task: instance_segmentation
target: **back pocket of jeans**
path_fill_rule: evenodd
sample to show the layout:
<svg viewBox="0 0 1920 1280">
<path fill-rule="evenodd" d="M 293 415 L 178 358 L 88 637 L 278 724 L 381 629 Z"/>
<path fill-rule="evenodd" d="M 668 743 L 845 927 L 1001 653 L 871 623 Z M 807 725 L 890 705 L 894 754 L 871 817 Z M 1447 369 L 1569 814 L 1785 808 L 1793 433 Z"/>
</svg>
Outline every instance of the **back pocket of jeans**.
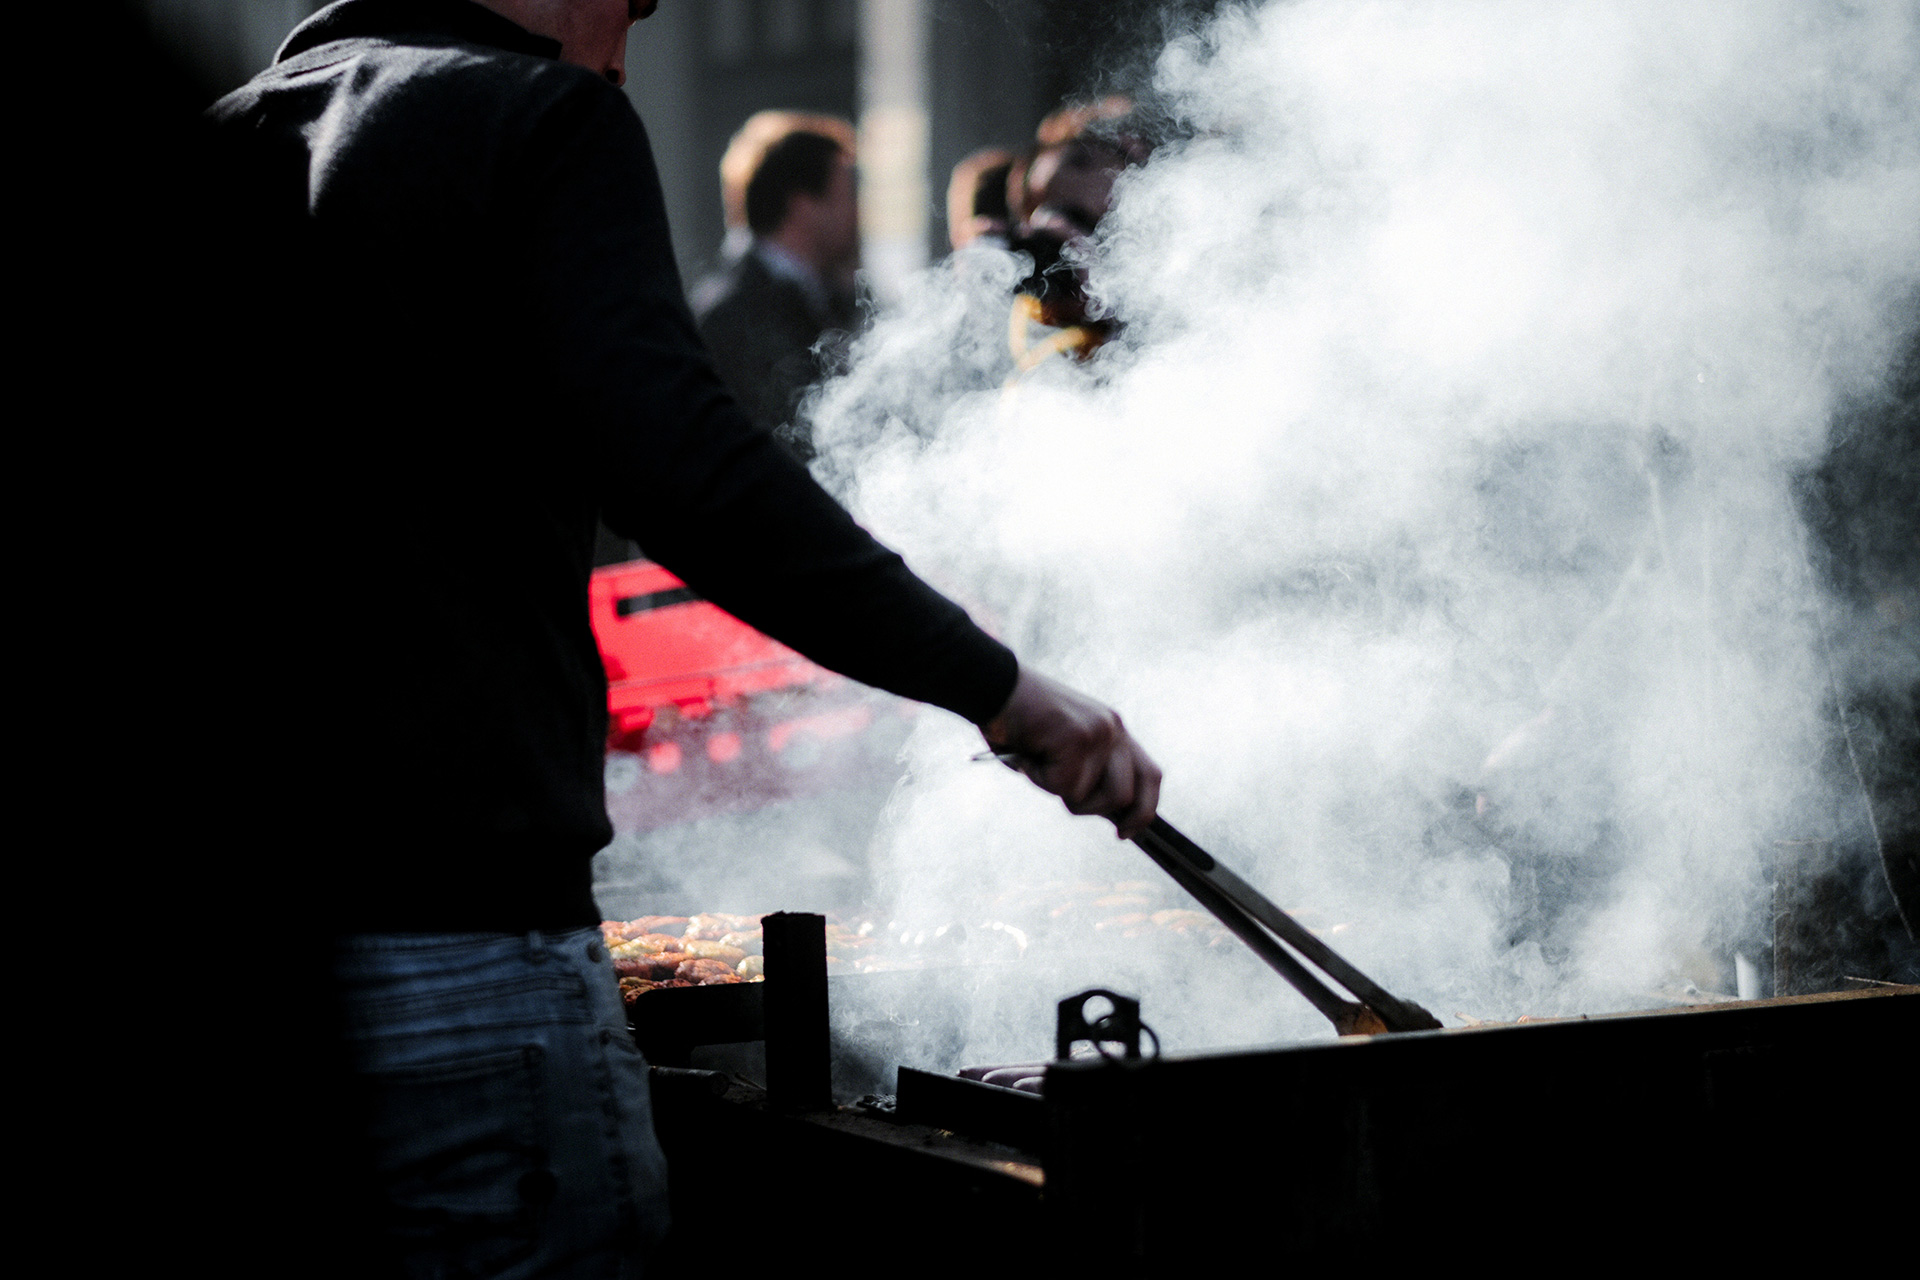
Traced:
<svg viewBox="0 0 1920 1280">
<path fill-rule="evenodd" d="M 372 1073 L 373 1113 L 370 1129 L 384 1206 L 384 1232 L 401 1256 L 408 1276 L 488 1277 L 533 1253 L 544 1212 L 555 1185 L 548 1163 L 541 1113 L 545 1053 L 536 1045 L 491 1054 L 433 1060 Z"/>
</svg>

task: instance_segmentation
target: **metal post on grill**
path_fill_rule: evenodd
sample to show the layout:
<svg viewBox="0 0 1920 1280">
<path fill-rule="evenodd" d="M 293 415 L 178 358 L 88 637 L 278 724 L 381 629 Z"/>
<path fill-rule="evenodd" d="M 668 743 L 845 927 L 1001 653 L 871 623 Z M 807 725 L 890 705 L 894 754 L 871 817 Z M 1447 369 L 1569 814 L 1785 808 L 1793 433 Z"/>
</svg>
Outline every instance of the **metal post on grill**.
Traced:
<svg viewBox="0 0 1920 1280">
<path fill-rule="evenodd" d="M 766 979 L 764 1013 L 768 1103 L 780 1110 L 814 1110 L 832 1107 L 831 1066 L 825 928 L 824 915 L 780 912 L 767 915 L 762 921 Z"/>
</svg>

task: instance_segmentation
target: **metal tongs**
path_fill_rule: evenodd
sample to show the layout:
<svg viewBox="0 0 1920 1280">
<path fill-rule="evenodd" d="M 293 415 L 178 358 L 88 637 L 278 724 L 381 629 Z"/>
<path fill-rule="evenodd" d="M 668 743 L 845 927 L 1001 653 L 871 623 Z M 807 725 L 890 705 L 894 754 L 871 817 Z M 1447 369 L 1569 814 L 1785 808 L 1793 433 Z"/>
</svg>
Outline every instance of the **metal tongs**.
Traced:
<svg viewBox="0 0 1920 1280">
<path fill-rule="evenodd" d="M 1440 1029 L 1442 1024 L 1422 1006 L 1396 997 L 1371 980 L 1248 883 L 1158 816 L 1134 842 L 1184 889 L 1317 1008 L 1342 1035 Z M 1358 999 L 1345 1000 L 1306 968 L 1289 945 Z"/>
<path fill-rule="evenodd" d="M 1358 970 L 1243 879 L 1223 865 L 1162 818 L 1157 817 L 1134 842 L 1174 880 L 1328 1018 L 1341 1035 L 1442 1029 L 1442 1024 L 1422 1006 L 1395 997 Z M 1290 950 L 1289 945 L 1358 999 L 1344 999 L 1319 979 Z M 1017 769 L 1018 753 L 986 751 L 972 757 L 977 761 L 994 760 Z"/>
</svg>

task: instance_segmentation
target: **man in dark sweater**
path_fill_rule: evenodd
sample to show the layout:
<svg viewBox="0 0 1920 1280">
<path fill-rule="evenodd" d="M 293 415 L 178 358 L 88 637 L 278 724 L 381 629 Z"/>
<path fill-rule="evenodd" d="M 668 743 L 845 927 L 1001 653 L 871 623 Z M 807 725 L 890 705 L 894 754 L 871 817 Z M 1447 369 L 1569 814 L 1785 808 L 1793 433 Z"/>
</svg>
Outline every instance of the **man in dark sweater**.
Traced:
<svg viewBox="0 0 1920 1280">
<path fill-rule="evenodd" d="M 673 570 L 704 596 L 832 669 L 965 716 L 1075 812 L 1106 815 L 1128 834 L 1152 819 L 1159 773 L 1108 709 L 1029 670 L 865 532 L 728 395 L 702 346 L 682 296 L 646 136 L 619 89 L 628 23 L 653 7 L 636 0 L 340 0 L 295 30 L 272 68 L 213 107 L 209 276 L 223 316 L 211 337 L 239 391 L 226 406 L 241 435 L 205 445 L 241 478 L 206 490 L 237 495 L 222 522 L 272 517 L 272 556 L 235 564 L 245 626 L 232 654 L 239 700 L 296 725 L 267 767 L 238 757 L 233 779 L 283 784 L 260 808 L 280 814 L 283 910 L 280 930 L 339 939 L 329 974 L 345 1026 L 342 1157 L 371 1169 L 375 1236 L 427 1271 L 605 1274 L 615 1256 L 635 1264 L 664 1227 L 663 1181 L 641 1065 L 629 1046 L 592 899 L 590 859 L 612 836 L 602 800 L 605 683 L 585 608 L 596 517 Z"/>
</svg>

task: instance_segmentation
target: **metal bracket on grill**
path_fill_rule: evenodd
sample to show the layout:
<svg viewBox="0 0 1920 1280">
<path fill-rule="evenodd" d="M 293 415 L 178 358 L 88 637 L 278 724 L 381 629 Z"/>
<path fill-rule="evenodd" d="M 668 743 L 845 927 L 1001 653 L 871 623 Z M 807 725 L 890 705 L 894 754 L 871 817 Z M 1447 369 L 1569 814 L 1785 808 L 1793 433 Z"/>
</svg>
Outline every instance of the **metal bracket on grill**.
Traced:
<svg viewBox="0 0 1920 1280">
<path fill-rule="evenodd" d="M 1056 1056 L 1062 1060 L 1069 1059 L 1074 1043 L 1088 1041 L 1104 1057 L 1112 1057 L 1104 1045 L 1115 1043 L 1123 1045 L 1125 1059 L 1138 1059 L 1142 1056 L 1140 1042 L 1142 1032 L 1152 1039 L 1155 1056 L 1159 1053 L 1158 1036 L 1140 1020 L 1140 1001 L 1103 989 L 1090 989 L 1060 1001 L 1058 1005 Z M 1095 999 L 1104 999 L 1112 1005 L 1111 1012 L 1090 1020 L 1086 1015 L 1086 1006 Z"/>
</svg>

